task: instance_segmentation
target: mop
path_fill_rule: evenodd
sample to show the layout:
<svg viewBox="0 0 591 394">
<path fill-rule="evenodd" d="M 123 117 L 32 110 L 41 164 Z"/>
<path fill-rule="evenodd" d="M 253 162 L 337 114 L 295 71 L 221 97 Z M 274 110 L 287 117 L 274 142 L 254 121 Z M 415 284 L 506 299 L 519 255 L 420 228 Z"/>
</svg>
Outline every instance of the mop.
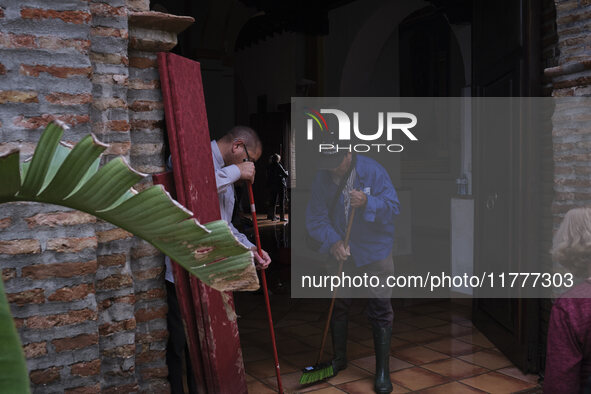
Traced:
<svg viewBox="0 0 591 394">
<path fill-rule="evenodd" d="M 278 357 L 276 342 L 272 318 L 270 303 L 268 292 L 265 270 L 263 269 L 261 272 L 262 286 L 263 288 L 267 314 L 272 343 L 275 366 L 279 394 L 283 394 L 283 390 L 280 373 L 280 367 Z M 262 251 L 259 232 L 253 191 L 251 182 L 247 182 L 254 231 L 257 249 L 257 252 L 262 259 Z"/>
<path fill-rule="evenodd" d="M 331 318 L 333 312 L 337 291 L 338 288 L 335 288 L 332 295 L 332 299 L 330 305 L 319 352 L 315 365 L 307 367 L 302 370 L 303 373 L 300 379 L 300 384 L 311 384 L 334 376 L 334 371 L 332 362 L 320 363 L 323 353 Z M 355 208 L 353 208 L 350 214 L 347 226 L 344 244 L 345 250 L 348 246 L 353 220 L 355 213 Z M 343 261 L 339 261 L 338 275 L 340 278 L 342 271 Z"/>
</svg>

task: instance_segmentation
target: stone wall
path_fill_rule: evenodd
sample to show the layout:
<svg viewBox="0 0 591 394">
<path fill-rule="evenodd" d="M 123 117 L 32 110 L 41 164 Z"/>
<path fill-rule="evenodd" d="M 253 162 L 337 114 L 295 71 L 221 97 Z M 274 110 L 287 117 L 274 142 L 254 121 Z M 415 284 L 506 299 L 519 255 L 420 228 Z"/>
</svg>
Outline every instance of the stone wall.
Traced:
<svg viewBox="0 0 591 394">
<path fill-rule="evenodd" d="M 91 215 L 57 206 L 29 203 L 12 203 L 0 205 L 0 267 L 13 314 L 24 346 L 34 392 L 88 393 L 93 392 L 167 392 L 168 388 L 165 358 L 167 305 L 163 276 L 163 256 L 148 243 Z M 170 49 L 176 44 L 176 33 L 188 26 L 190 19 L 148 12 L 148 0 L 82 1 L 0 0 L 0 152 L 19 145 L 22 158 L 31 155 L 43 128 L 54 117 L 71 126 L 62 139 L 74 143 L 92 131 L 100 140 L 111 144 L 102 162 L 122 154 L 136 170 L 150 174 L 164 169 L 164 144 L 163 115 L 155 52 Z M 149 176 L 136 187 L 140 189 L 152 185 Z"/>
<path fill-rule="evenodd" d="M 551 136 L 543 135 L 541 139 L 542 171 L 542 229 L 540 251 L 540 261 L 545 270 L 563 271 L 561 267 L 552 262 L 549 252 L 553 235 L 566 212 L 573 207 L 591 205 L 591 124 L 585 115 L 589 110 L 573 111 L 572 105 L 555 108 Z M 542 46 L 542 61 L 545 85 L 543 91 L 545 96 L 564 97 L 588 96 L 591 91 L 591 51 L 590 46 L 591 2 L 584 0 L 543 0 Z M 551 307 L 551 300 L 542 300 L 540 312 L 540 348 L 545 349 L 548 323 Z M 541 352 L 541 365 L 543 370 L 545 359 L 545 352 Z"/>
<path fill-rule="evenodd" d="M 554 228 L 557 227 L 565 213 L 572 208 L 591 204 L 591 124 L 588 119 L 588 108 L 581 107 L 578 112 L 574 101 L 570 105 L 557 107 L 554 114 L 552 141 L 552 147 L 554 162 L 554 201 L 552 207 Z M 555 1 L 557 42 L 556 47 L 556 65 L 545 69 L 545 76 L 551 83 L 553 97 L 583 97 L 591 94 L 591 2 L 584 0 L 569 0 L 567 1 Z"/>
</svg>

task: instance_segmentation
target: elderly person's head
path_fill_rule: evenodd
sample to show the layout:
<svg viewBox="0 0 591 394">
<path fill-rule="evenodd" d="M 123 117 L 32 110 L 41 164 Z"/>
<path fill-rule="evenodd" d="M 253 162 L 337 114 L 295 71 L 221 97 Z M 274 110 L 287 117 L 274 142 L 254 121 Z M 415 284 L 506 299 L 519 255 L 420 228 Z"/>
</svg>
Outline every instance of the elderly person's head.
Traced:
<svg viewBox="0 0 591 394">
<path fill-rule="evenodd" d="M 218 146 L 222 155 L 225 165 L 239 164 L 245 161 L 250 161 L 255 162 L 260 158 L 262 151 L 262 143 L 257 133 L 252 128 L 245 126 L 235 126 L 220 139 L 218 141 Z"/>
<path fill-rule="evenodd" d="M 554 237 L 551 252 L 553 259 L 558 262 L 578 276 L 591 276 L 591 208 L 576 208 L 568 211 Z"/>
</svg>

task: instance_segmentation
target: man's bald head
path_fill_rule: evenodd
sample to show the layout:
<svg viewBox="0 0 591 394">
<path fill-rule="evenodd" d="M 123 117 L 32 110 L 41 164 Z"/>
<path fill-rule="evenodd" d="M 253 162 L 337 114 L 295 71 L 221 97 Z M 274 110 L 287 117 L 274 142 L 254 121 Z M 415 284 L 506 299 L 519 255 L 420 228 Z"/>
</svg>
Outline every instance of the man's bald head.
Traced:
<svg viewBox="0 0 591 394">
<path fill-rule="evenodd" d="M 226 165 L 232 164 L 236 164 L 244 160 L 244 156 L 241 151 L 245 145 L 249 158 L 255 161 L 262 155 L 262 143 L 257 133 L 252 128 L 245 126 L 235 126 L 229 131 L 217 142 L 225 161 Z"/>
<path fill-rule="evenodd" d="M 227 142 L 231 143 L 236 140 L 240 140 L 246 145 L 248 150 L 254 152 L 260 150 L 262 153 L 262 144 L 260 139 L 257 133 L 251 128 L 246 126 L 239 125 L 234 127 L 221 138 Z"/>
</svg>

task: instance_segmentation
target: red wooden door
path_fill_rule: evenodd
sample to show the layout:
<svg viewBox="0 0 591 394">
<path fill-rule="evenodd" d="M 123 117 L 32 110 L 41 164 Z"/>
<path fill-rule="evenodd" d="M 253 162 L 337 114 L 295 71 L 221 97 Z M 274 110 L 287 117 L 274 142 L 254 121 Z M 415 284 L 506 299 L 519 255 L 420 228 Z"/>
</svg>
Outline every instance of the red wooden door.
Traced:
<svg viewBox="0 0 591 394">
<path fill-rule="evenodd" d="M 201 224 L 220 219 L 219 204 L 218 200 L 200 67 L 200 63 L 169 53 L 159 53 L 158 60 L 166 117 L 167 130 L 172 157 L 177 197 L 178 201 L 193 212 Z M 177 291 L 188 339 L 194 371 L 200 392 L 217 393 L 246 393 L 247 389 L 232 293 L 222 293 L 212 289 L 203 284 L 195 277 L 189 277 L 186 271 L 174 264 L 174 272 Z"/>
</svg>

